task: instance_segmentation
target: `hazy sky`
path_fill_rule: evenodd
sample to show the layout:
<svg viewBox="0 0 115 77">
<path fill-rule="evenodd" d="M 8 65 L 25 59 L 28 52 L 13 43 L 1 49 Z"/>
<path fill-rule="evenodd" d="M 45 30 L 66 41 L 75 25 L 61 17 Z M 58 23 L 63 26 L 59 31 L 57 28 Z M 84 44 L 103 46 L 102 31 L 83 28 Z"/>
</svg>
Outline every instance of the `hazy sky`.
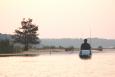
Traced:
<svg viewBox="0 0 115 77">
<path fill-rule="evenodd" d="M 14 30 L 20 26 L 20 23 L 22 19 L 27 17 L 32 18 L 35 24 L 39 25 L 39 33 L 40 38 L 86 38 L 90 36 L 90 29 L 91 31 L 91 36 L 94 37 L 106 38 L 115 39 L 115 0 L 0 0 L 0 33 L 14 34 Z"/>
</svg>

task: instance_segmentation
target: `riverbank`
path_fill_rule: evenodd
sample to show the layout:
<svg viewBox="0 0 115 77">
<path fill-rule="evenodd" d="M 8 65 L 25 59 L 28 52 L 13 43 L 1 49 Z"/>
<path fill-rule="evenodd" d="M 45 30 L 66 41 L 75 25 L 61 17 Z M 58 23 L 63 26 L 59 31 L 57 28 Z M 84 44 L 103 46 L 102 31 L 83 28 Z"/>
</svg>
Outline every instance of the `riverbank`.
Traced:
<svg viewBox="0 0 115 77">
<path fill-rule="evenodd" d="M 50 54 L 50 55 L 53 54 L 72 54 L 79 53 L 79 51 L 66 51 L 63 49 L 45 49 L 39 50 L 31 49 L 28 51 L 26 51 L 18 53 L 8 53 L 2 54 L 4 53 L 0 54 L 0 57 L 4 57 L 17 56 L 24 56 L 27 57 L 25 56 L 29 57 L 28 56 L 32 57 L 41 55 Z M 115 51 L 114 49 L 110 50 L 109 48 L 109 50 L 107 49 L 102 51 L 92 50 L 92 53 L 110 53 L 110 52 L 114 53 Z"/>
</svg>

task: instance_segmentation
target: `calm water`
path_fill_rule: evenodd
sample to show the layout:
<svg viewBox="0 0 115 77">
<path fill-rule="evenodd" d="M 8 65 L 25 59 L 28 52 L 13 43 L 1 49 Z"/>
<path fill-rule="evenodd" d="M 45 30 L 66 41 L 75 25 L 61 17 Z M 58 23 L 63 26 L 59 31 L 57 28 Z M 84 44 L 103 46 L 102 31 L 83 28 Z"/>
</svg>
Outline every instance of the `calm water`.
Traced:
<svg viewBox="0 0 115 77">
<path fill-rule="evenodd" d="M 60 54 L 46 55 L 42 55 L 35 57 L 0 57 L 0 77 L 115 77 L 115 53 L 111 53 L 113 52 L 109 53 L 94 53 L 91 59 L 85 60 L 80 59 L 78 56 L 78 54 Z"/>
</svg>

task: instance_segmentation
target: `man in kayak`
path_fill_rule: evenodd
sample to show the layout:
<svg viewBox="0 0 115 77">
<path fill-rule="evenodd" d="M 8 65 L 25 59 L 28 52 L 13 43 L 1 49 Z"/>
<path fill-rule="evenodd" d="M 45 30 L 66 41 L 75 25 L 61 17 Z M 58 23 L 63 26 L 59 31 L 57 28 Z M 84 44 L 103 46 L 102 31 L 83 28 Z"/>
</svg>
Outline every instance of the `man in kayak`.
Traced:
<svg viewBox="0 0 115 77">
<path fill-rule="evenodd" d="M 81 50 L 91 50 L 91 47 L 89 43 L 87 43 L 87 39 L 84 39 L 84 42 L 81 46 Z"/>
<path fill-rule="evenodd" d="M 83 42 L 81 46 L 80 55 L 79 53 L 80 58 L 90 58 L 92 54 L 91 51 L 91 47 L 89 43 L 87 43 L 87 39 L 84 39 L 84 44 Z"/>
</svg>

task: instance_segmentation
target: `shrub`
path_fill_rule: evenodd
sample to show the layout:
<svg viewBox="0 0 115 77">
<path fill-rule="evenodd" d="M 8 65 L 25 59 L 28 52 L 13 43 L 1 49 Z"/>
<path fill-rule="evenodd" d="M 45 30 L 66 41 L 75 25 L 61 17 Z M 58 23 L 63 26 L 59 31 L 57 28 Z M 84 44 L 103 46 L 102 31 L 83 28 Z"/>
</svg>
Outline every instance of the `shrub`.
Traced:
<svg viewBox="0 0 115 77">
<path fill-rule="evenodd" d="M 13 43 L 12 45 L 9 40 L 3 40 L 1 41 L 0 42 L 0 53 L 13 53 L 14 51 Z"/>
<path fill-rule="evenodd" d="M 74 47 L 73 46 L 71 46 L 67 48 L 66 47 L 65 51 L 74 51 Z"/>
</svg>

